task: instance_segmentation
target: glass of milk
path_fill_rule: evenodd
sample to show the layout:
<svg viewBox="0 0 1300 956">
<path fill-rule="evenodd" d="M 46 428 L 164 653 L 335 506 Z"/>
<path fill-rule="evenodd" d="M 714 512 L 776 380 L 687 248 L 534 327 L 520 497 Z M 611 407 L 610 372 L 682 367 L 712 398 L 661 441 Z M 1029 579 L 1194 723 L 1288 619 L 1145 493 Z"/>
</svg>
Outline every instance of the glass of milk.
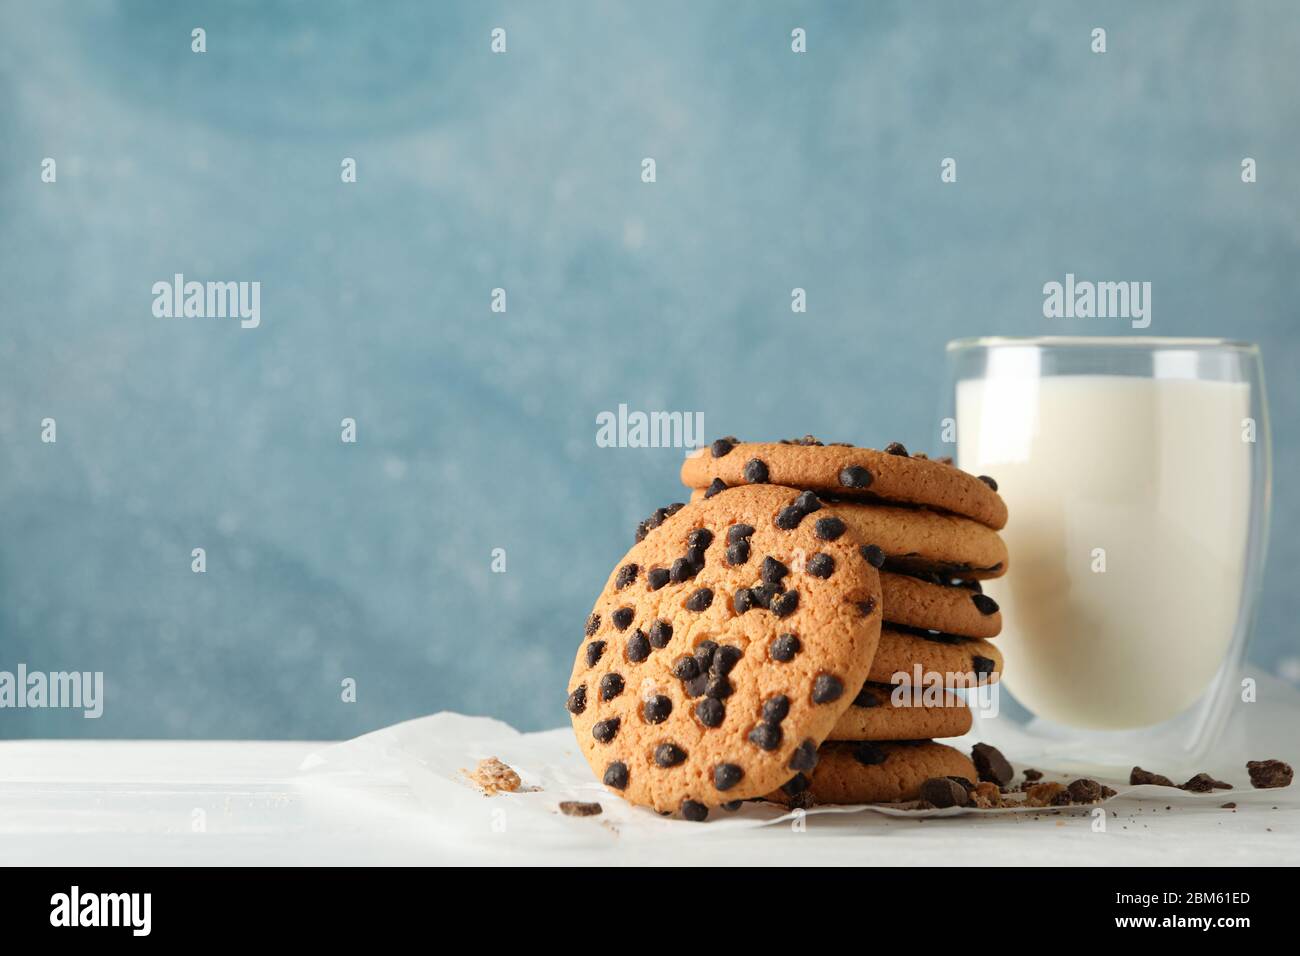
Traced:
<svg viewBox="0 0 1300 956">
<path fill-rule="evenodd" d="M 1268 525 L 1271 459 L 1268 418 L 1259 350 L 1252 344 L 1204 339 L 1045 337 L 961 339 L 948 344 L 951 389 L 944 397 L 956 423 L 957 464 L 970 473 L 993 476 L 1011 514 L 1003 534 L 1010 556 L 1007 575 L 984 584 L 1003 609 L 1003 631 L 996 640 L 1005 657 L 998 717 L 983 717 L 976 733 L 1005 745 L 1019 759 L 1113 772 L 1146 760 L 1159 773 L 1196 772 L 1198 760 L 1214 745 L 1232 708 L 1250 700 L 1251 685 L 1240 673 L 1262 575 Z"/>
</svg>

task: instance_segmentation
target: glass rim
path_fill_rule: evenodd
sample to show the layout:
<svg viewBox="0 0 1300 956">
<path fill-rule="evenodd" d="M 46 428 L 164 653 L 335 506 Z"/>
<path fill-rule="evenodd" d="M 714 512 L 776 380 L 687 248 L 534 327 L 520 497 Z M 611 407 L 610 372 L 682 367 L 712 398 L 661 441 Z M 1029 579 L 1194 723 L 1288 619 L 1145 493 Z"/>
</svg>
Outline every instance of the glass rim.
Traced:
<svg viewBox="0 0 1300 956">
<path fill-rule="evenodd" d="M 1099 347 L 1157 351 L 1164 349 L 1235 351 L 1257 353 L 1259 348 L 1257 343 L 1229 339 L 1205 337 L 1107 336 L 979 336 L 953 339 L 947 342 L 945 350 L 951 352 L 970 350 L 1014 347 L 1081 348 Z"/>
</svg>

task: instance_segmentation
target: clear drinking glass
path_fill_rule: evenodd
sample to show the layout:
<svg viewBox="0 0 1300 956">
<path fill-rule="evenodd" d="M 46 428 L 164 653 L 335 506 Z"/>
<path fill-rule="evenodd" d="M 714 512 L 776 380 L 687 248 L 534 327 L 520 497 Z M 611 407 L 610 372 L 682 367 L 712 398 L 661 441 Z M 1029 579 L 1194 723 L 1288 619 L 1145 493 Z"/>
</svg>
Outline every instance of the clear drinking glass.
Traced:
<svg viewBox="0 0 1300 956">
<path fill-rule="evenodd" d="M 1240 676 L 1262 576 L 1270 506 L 1271 454 L 1267 408 L 1259 349 L 1252 344 L 1201 339 L 1043 337 L 965 339 L 948 343 L 950 385 L 945 394 L 946 416 L 955 419 L 958 467 L 996 480 L 1011 515 L 1003 534 L 1010 556 L 1005 577 L 983 583 L 1002 608 L 1003 631 L 996 641 L 1005 658 L 997 717 L 981 716 L 977 733 L 1027 761 L 1111 773 L 1142 762 L 1189 774 L 1218 737 L 1234 704 L 1241 700 Z"/>
</svg>

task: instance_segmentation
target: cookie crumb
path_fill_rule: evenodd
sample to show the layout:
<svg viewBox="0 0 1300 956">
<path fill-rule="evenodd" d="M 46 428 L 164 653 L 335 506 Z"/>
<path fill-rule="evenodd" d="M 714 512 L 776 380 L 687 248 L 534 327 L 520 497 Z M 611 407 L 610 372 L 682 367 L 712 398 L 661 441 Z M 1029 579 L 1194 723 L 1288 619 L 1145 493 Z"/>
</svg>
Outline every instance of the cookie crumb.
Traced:
<svg viewBox="0 0 1300 956">
<path fill-rule="evenodd" d="M 1047 782 L 1034 785 L 1028 789 L 1025 804 L 1032 807 L 1041 807 L 1067 805 L 1070 801 L 1070 793 L 1062 784 L 1055 782 Z"/>
<path fill-rule="evenodd" d="M 1259 761 L 1248 761 L 1246 766 L 1250 776 L 1252 786 L 1258 789 L 1276 788 L 1289 786 L 1293 779 L 1293 770 L 1291 766 L 1282 761 L 1274 759 Z"/>
<path fill-rule="evenodd" d="M 1129 784 L 1132 785 L 1153 785 L 1171 787 L 1176 787 L 1171 780 L 1165 776 L 1147 771 L 1136 766 L 1131 769 Z"/>
<path fill-rule="evenodd" d="M 1067 786 L 1067 791 L 1071 801 L 1078 804 L 1086 804 L 1095 803 L 1103 799 L 1107 789 L 1095 780 L 1088 778 L 1081 778 L 1073 781 Z"/>
<path fill-rule="evenodd" d="M 1237 805 L 1235 802 L 1228 802 L 1221 805 L 1221 808 L 1226 809 L 1236 809 Z"/>
<path fill-rule="evenodd" d="M 598 815 L 603 812 L 600 803 L 596 802 L 568 801 L 563 801 L 558 804 L 562 814 L 570 816 L 584 817 Z"/>
<path fill-rule="evenodd" d="M 983 809 L 1003 807 L 1002 791 L 996 784 L 986 781 L 982 781 L 976 785 L 971 793 L 971 798 L 976 807 Z"/>
<path fill-rule="evenodd" d="M 521 785 L 521 778 L 511 767 L 494 756 L 480 760 L 476 768 L 472 771 L 462 768 L 461 773 L 487 796 L 493 796 L 500 792 L 517 792 Z"/>
<path fill-rule="evenodd" d="M 1232 789 L 1232 785 L 1215 779 L 1207 773 L 1202 772 L 1189 779 L 1179 787 L 1186 791 L 1196 793 L 1206 793 L 1218 789 Z"/>
</svg>

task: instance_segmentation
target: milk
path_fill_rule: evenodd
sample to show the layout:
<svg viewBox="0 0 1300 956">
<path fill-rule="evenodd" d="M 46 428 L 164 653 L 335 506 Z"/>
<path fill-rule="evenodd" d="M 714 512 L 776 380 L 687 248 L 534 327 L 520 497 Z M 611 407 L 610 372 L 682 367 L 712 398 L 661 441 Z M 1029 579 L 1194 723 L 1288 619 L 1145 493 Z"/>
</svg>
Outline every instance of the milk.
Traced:
<svg viewBox="0 0 1300 956">
<path fill-rule="evenodd" d="M 1251 445 L 1243 440 L 1243 421 L 1249 414 L 1250 387 L 1243 383 L 1101 375 L 993 377 L 958 383 L 958 460 L 964 471 L 994 476 L 1011 515 L 1003 534 L 1010 554 L 1009 575 L 984 587 L 1003 607 L 1003 631 L 996 641 L 1005 654 L 1004 686 L 1038 717 L 1072 727 L 1114 730 L 1149 726 L 1176 716 L 1194 704 L 1215 676 L 1233 636 L 1242 593 L 1251 490 Z"/>
</svg>

